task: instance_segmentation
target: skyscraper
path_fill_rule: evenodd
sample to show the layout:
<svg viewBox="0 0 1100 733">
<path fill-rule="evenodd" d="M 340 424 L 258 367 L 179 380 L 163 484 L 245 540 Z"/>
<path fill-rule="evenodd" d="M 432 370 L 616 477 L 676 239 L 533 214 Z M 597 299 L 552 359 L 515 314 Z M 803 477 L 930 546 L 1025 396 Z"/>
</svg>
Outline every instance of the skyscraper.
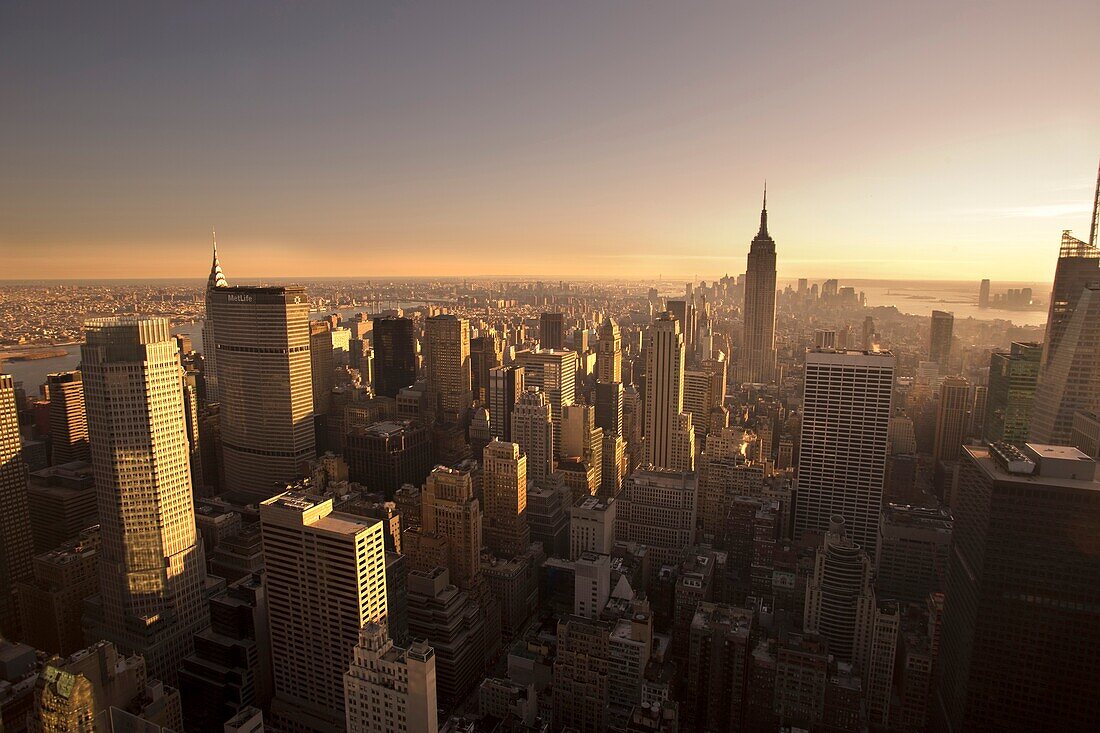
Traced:
<svg viewBox="0 0 1100 733">
<path fill-rule="evenodd" d="M 1046 370 L 1060 344 L 1084 289 L 1089 285 L 1100 283 L 1100 250 L 1094 241 L 1086 243 L 1072 236 L 1069 231 L 1063 231 L 1050 302 L 1043 346 L 1042 369 Z M 1098 201 L 1100 201 L 1100 185 L 1098 185 Z"/>
<path fill-rule="evenodd" d="M 694 355 L 694 334 L 697 323 L 697 314 L 695 310 L 693 301 L 689 299 L 669 299 L 666 303 L 666 308 L 668 312 L 673 314 L 680 323 L 680 331 L 684 337 L 686 353 Z"/>
<path fill-rule="evenodd" d="M 984 309 L 989 307 L 990 291 L 990 286 L 991 284 L 989 279 L 983 279 L 980 285 L 978 301 L 978 307 Z"/>
<path fill-rule="evenodd" d="M 931 315 L 930 330 L 929 360 L 938 363 L 940 368 L 940 375 L 948 374 L 953 335 L 953 327 L 954 315 L 949 312 L 934 310 Z"/>
<path fill-rule="evenodd" d="M 406 648 L 397 646 L 391 641 L 385 625 L 371 622 L 361 629 L 353 660 L 344 680 L 347 733 L 438 733 L 438 721 L 435 653 L 430 645 L 416 640 Z"/>
<path fill-rule="evenodd" d="M 884 478 L 896 358 L 888 352 L 830 351 L 809 351 L 806 356 L 803 414 L 799 452 L 795 522 L 796 536 L 810 529 L 827 530 L 834 514 L 844 517 L 848 535 L 870 555 L 874 556 Z"/>
<path fill-rule="evenodd" d="M 537 387 L 546 395 L 551 407 L 554 435 L 554 446 L 560 451 L 562 445 L 561 426 L 563 408 L 575 402 L 577 363 L 577 354 L 573 351 L 551 351 L 543 349 L 537 351 L 522 351 L 517 357 L 517 361 L 524 369 L 524 384 L 528 387 Z"/>
<path fill-rule="evenodd" d="M 564 322 L 564 317 L 562 313 L 558 312 L 547 312 L 540 315 L 540 347 L 544 350 L 560 350 L 564 348 L 563 336 Z"/>
<path fill-rule="evenodd" d="M 984 439 L 989 442 L 1002 441 L 1020 445 L 1027 439 L 1030 426 L 1030 417 L 1037 385 L 1042 355 L 1042 345 L 1038 343 L 1012 342 L 1009 352 L 994 352 L 991 358 L 984 424 Z"/>
<path fill-rule="evenodd" d="M 222 277 L 219 284 L 207 288 L 207 316 L 208 340 L 203 341 L 206 352 L 216 354 L 217 388 L 226 490 L 242 492 L 257 501 L 268 498 L 299 477 L 301 464 L 316 457 L 308 296 L 302 286 L 272 287 L 228 286 Z"/>
<path fill-rule="evenodd" d="M 954 528 L 943 622 L 936 710 L 943 712 L 941 729 L 951 731 L 1025 730 L 1038 732 L 1094 729 L 1100 717 L 1100 699 L 1093 693 L 1100 668 L 1100 555 L 1095 548 L 1100 512 L 1100 484 L 1094 479 L 1096 463 L 1073 448 L 1026 443 L 1022 450 L 996 442 L 986 447 L 965 446 L 960 465 Z"/>
<path fill-rule="evenodd" d="M 494 334 L 490 333 L 471 339 L 471 373 L 473 398 L 484 405 L 488 404 L 490 384 L 490 370 L 501 365 L 503 360 L 502 343 Z"/>
<path fill-rule="evenodd" d="M 604 384 L 622 381 L 622 362 L 621 333 L 618 324 L 611 316 L 607 316 L 601 325 L 599 331 L 599 340 L 597 356 L 597 381 Z"/>
<path fill-rule="evenodd" d="M 467 471 L 437 465 L 429 475 L 421 495 L 422 499 L 421 531 L 425 534 L 445 538 L 447 542 L 448 567 L 451 579 L 459 588 L 470 589 L 473 585 L 480 568 L 480 556 L 483 539 L 483 517 L 479 501 L 474 495 L 471 474 Z"/>
<path fill-rule="evenodd" d="M 489 370 L 489 394 L 490 426 L 491 436 L 506 441 L 512 440 L 512 414 L 517 401 L 524 390 L 524 368 L 519 366 L 512 365 L 495 367 Z"/>
<path fill-rule="evenodd" d="M 372 346 L 374 353 L 374 388 L 377 395 L 395 398 L 400 390 L 415 383 L 417 373 L 415 332 L 413 323 L 410 319 L 395 317 L 379 317 L 373 319 Z"/>
<path fill-rule="evenodd" d="M 970 382 L 963 377 L 947 377 L 941 384 L 939 399 L 937 406 L 935 436 L 933 446 L 933 460 L 936 464 L 941 461 L 953 461 L 958 457 L 967 432 L 968 413 L 970 406 Z"/>
<path fill-rule="evenodd" d="M 424 352 L 425 371 L 433 409 L 441 422 L 457 423 L 469 408 L 473 400 L 471 368 L 469 324 L 467 319 L 448 314 L 443 314 L 428 318 L 425 323 Z"/>
<path fill-rule="evenodd" d="M 528 458 L 527 469 L 529 481 L 533 483 L 547 479 L 554 472 L 554 433 L 550 405 L 545 394 L 535 387 L 529 387 L 523 391 L 515 405 L 512 415 L 512 439 Z"/>
<path fill-rule="evenodd" d="M 527 458 L 516 443 L 494 440 L 484 449 L 484 466 L 482 482 L 482 494 L 484 502 L 484 544 L 499 557 L 514 557 L 525 552 L 530 542 L 530 533 L 526 516 L 527 470 Z"/>
<path fill-rule="evenodd" d="M 747 259 L 745 282 L 743 355 L 741 361 L 742 381 L 756 383 L 767 383 L 773 379 L 776 361 L 775 341 L 776 285 L 776 244 L 769 234 L 767 228 L 766 187 L 760 221 L 760 229 L 751 244 Z"/>
<path fill-rule="evenodd" d="M 660 468 L 679 470 L 692 470 L 684 465 L 684 456 L 680 450 L 686 436 L 676 436 L 683 428 L 680 417 L 684 412 L 684 368 L 685 346 L 679 322 L 671 313 L 665 313 L 658 316 L 646 332 L 645 437 L 645 463 Z"/>
<path fill-rule="evenodd" d="M 207 403 L 215 403 L 219 401 L 219 382 L 217 368 L 217 352 L 215 341 L 212 316 L 212 295 L 220 289 L 228 287 L 228 283 L 220 266 L 216 244 L 216 237 L 212 231 L 212 263 L 206 286 L 206 313 L 202 330 L 203 340 L 204 378 Z"/>
<path fill-rule="evenodd" d="M 829 651 L 842 661 L 851 662 L 862 658 L 861 645 L 867 641 L 866 624 L 871 618 L 875 603 L 875 597 L 872 587 L 873 565 L 867 554 L 846 535 L 844 517 L 837 516 L 832 518 L 822 546 L 816 553 L 813 576 L 807 582 L 804 616 L 804 628 L 811 633 L 820 634 L 828 641 Z"/>
<path fill-rule="evenodd" d="M 82 376 L 79 370 L 47 374 L 47 380 L 50 398 L 49 414 L 50 426 L 51 465 L 59 465 L 73 461 L 90 461 L 90 453 Z"/>
<path fill-rule="evenodd" d="M 310 350 L 314 413 L 317 417 L 329 413 L 329 402 L 334 383 L 334 358 L 332 338 L 330 324 L 325 321 L 311 321 L 310 326 Z"/>
<path fill-rule="evenodd" d="M 182 659 L 194 649 L 192 636 L 209 622 L 203 597 L 204 555 L 194 520 L 189 450 L 182 393 L 182 374 L 177 346 L 165 318 L 110 318 L 87 321 L 81 356 L 90 441 L 101 528 L 99 558 L 100 590 L 98 601 L 90 606 L 86 624 L 94 638 L 106 638 L 124 650 L 140 653 L 148 664 L 150 674 L 173 685 Z"/>
<path fill-rule="evenodd" d="M 1083 411 L 1093 411 L 1100 407 L 1100 282 L 1082 289 L 1061 337 L 1060 343 L 1047 362 L 1043 365 L 1030 416 L 1029 436 L 1032 441 L 1062 445 L 1068 445 L 1072 442 L 1074 414 Z"/>
<path fill-rule="evenodd" d="M 332 501 L 296 492 L 284 492 L 260 504 L 275 691 L 272 713 L 279 726 L 298 731 L 342 730 L 345 723 L 344 677 L 361 630 L 367 623 L 384 621 L 387 611 L 384 534 L 382 520 L 334 511 Z"/>
<path fill-rule="evenodd" d="M 14 590 L 17 582 L 30 579 L 33 574 L 33 546 L 28 505 L 28 473 L 23 457 L 13 377 L 0 373 L 0 633 L 8 637 L 16 634 L 18 623 L 18 612 Z"/>
</svg>

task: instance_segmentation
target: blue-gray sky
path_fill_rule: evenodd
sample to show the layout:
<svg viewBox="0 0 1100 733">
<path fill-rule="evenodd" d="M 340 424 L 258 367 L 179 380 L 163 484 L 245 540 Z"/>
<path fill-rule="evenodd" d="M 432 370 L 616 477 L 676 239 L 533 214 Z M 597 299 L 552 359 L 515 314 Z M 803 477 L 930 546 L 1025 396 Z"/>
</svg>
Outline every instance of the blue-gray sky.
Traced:
<svg viewBox="0 0 1100 733">
<path fill-rule="evenodd" d="M 65 3 L 8 1 L 0 5 L 0 248 L 15 277 L 201 276 L 208 266 L 209 230 L 216 226 L 223 263 L 230 276 L 421 275 L 712 276 L 743 271 L 746 246 L 757 228 L 761 182 L 769 179 L 769 219 L 783 276 L 1043 279 L 1051 274 L 1061 228 L 1086 233 L 1100 145 L 1100 43 L 1100 2 L 508 2 L 366 3 L 240 2 Z"/>
</svg>

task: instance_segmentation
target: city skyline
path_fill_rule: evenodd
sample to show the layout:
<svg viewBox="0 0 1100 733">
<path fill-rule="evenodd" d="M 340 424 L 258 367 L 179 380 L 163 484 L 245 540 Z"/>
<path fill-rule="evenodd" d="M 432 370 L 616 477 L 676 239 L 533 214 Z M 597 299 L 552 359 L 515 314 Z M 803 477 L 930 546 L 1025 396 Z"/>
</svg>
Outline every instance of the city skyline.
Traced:
<svg viewBox="0 0 1100 733">
<path fill-rule="evenodd" d="M 1060 229 L 1088 232 L 1099 103 L 1086 94 L 1100 52 L 1088 43 L 1066 43 L 1064 29 L 1097 27 L 1100 10 L 1080 2 L 987 11 L 980 7 L 885 8 L 857 3 L 826 7 L 696 4 L 690 9 L 550 6 L 497 8 L 492 13 L 437 6 L 309 9 L 288 5 L 276 13 L 197 5 L 170 9 L 129 7 L 119 15 L 73 5 L 66 14 L 36 6 L 8 6 L 0 14 L 0 94 L 20 101 L 0 123 L 0 133 L 21 143 L 4 155 L 13 175 L 0 182 L 1 243 L 13 271 L 37 277 L 186 276 L 209 257 L 199 246 L 213 225 L 246 266 L 233 268 L 243 278 L 467 272 L 472 276 L 567 275 L 566 263 L 583 253 L 593 277 L 678 277 L 739 271 L 753 230 L 760 183 L 771 180 L 775 235 L 784 245 L 778 277 L 817 275 L 882 278 L 903 265 L 911 279 L 1049 279 Z"/>
</svg>

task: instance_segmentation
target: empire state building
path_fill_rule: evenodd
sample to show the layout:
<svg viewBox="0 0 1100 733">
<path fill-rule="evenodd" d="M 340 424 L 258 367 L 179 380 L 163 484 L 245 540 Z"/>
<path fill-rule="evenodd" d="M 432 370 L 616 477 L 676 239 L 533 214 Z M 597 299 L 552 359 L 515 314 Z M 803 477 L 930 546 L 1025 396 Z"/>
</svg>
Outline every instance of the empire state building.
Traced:
<svg viewBox="0 0 1100 733">
<path fill-rule="evenodd" d="M 766 191 L 765 187 L 759 232 L 752 241 L 748 255 L 745 283 L 744 326 L 743 348 L 741 362 L 742 382 L 767 383 L 773 380 L 776 363 L 775 336 L 776 306 L 776 245 L 767 230 Z"/>
</svg>

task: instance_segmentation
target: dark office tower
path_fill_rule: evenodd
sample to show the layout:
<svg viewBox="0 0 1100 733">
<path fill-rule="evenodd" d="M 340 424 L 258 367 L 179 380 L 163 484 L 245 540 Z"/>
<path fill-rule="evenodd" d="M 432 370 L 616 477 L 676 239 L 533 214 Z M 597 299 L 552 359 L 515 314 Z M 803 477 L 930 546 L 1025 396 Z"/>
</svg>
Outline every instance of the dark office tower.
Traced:
<svg viewBox="0 0 1100 733">
<path fill-rule="evenodd" d="M 299 286 L 279 287 L 226 286 L 207 290 L 208 320 L 212 325 L 213 346 L 217 353 L 218 389 L 226 491 L 241 491 L 258 501 L 267 498 L 298 477 L 300 465 L 316 456 L 310 347 L 309 304 L 305 289 Z"/>
<path fill-rule="evenodd" d="M 50 396 L 49 411 L 51 458 L 51 465 L 59 465 L 73 461 L 90 461 L 90 454 L 82 377 L 81 372 L 77 370 L 48 374 L 47 381 Z"/>
<path fill-rule="evenodd" d="M 28 504 L 28 472 L 23 459 L 14 381 L 10 375 L 0 373 L 0 636 L 18 637 L 18 611 L 14 594 L 15 584 L 19 581 L 29 580 L 33 573 L 33 545 Z"/>
<path fill-rule="evenodd" d="M 1100 282 L 1100 251 L 1095 242 L 1087 243 L 1072 236 L 1069 231 L 1063 231 L 1048 314 L 1043 349 L 1042 368 L 1046 370 L 1062 340 L 1063 336 L 1075 311 L 1079 299 L 1086 286 Z"/>
<path fill-rule="evenodd" d="M 954 317 L 952 313 L 935 310 L 931 314 L 929 360 L 939 363 L 941 375 L 946 374 L 948 370 L 953 336 L 953 325 Z"/>
<path fill-rule="evenodd" d="M 202 448 L 200 430 L 200 406 L 198 380 L 198 374 L 194 372 L 185 372 L 183 376 L 182 392 L 184 403 L 185 422 L 189 449 L 193 492 L 196 497 L 209 495 L 205 478 L 205 472 L 202 460 Z"/>
<path fill-rule="evenodd" d="M 795 519 L 796 537 L 809 529 L 826 530 L 834 514 L 845 517 L 849 536 L 873 557 L 875 551 L 877 530 L 882 500 L 896 358 L 888 352 L 810 351 L 806 355 L 803 413 L 798 463 L 798 492 Z"/>
<path fill-rule="evenodd" d="M 675 316 L 680 325 L 680 330 L 684 337 L 686 351 L 689 355 L 693 353 L 696 322 L 696 312 L 692 301 L 686 300 L 668 300 L 666 304 L 667 310 Z"/>
<path fill-rule="evenodd" d="M 985 447 L 965 446 L 959 470 L 953 546 L 951 551 L 941 645 L 940 677 L 935 707 L 945 718 L 942 731 L 1018 731 L 1042 732 L 1095 730 L 1100 719 L 1100 698 L 1095 693 L 1095 682 L 1100 676 L 1100 557 L 1095 540 L 1100 534 L 1100 483 L 1094 479 L 1096 463 L 1074 448 L 1026 443 L 1022 451 L 1001 442 Z"/>
<path fill-rule="evenodd" d="M 315 416 L 322 416 L 328 414 L 330 407 L 330 397 L 334 384 L 334 358 L 331 329 L 328 323 L 324 321 L 311 321 L 310 326 L 310 352 L 313 396 L 314 412 Z"/>
<path fill-rule="evenodd" d="M 189 450 L 181 386 L 182 375 L 177 347 L 166 318 L 113 318 L 91 320 L 85 325 L 86 340 L 81 352 L 90 442 L 101 526 L 99 567 L 100 595 L 86 606 L 85 624 L 90 638 L 107 639 L 123 649 L 142 654 L 152 676 L 174 685 L 181 660 L 194 649 L 192 635 L 207 625 L 208 617 L 203 598 L 205 562 L 194 519 Z M 235 388 L 231 379 L 222 383 L 228 392 Z"/>
<path fill-rule="evenodd" d="M 1043 348 L 1042 344 L 1031 342 L 1013 342 L 1009 352 L 995 352 L 991 358 L 984 424 L 984 439 L 989 442 L 1003 441 L 1014 444 L 1021 444 L 1027 439 L 1030 427 L 1030 417 L 1037 385 Z"/>
<path fill-rule="evenodd" d="M 524 367 L 511 365 L 495 367 L 489 370 L 489 381 L 488 396 L 490 416 L 490 435 L 504 441 L 512 441 L 512 414 L 519 396 L 524 390 Z"/>
<path fill-rule="evenodd" d="M 500 366 L 503 361 L 503 343 L 492 334 L 471 339 L 471 365 L 472 387 L 474 399 L 484 405 L 488 405 L 490 381 L 490 370 Z"/>
<path fill-rule="evenodd" d="M 472 402 L 469 323 L 467 319 L 448 314 L 429 317 L 425 323 L 425 332 L 423 344 L 425 371 L 432 409 L 436 417 L 444 423 L 456 423 L 468 410 Z"/>
<path fill-rule="evenodd" d="M 604 431 L 604 434 L 623 435 L 623 387 L 621 383 L 612 382 L 610 383 L 597 383 L 595 395 L 595 424 Z"/>
<path fill-rule="evenodd" d="M 1075 413 L 1095 410 L 1100 404 L 1100 283 L 1083 288 L 1057 349 L 1043 367 L 1032 408 L 1029 438 L 1035 442 L 1071 445 Z"/>
<path fill-rule="evenodd" d="M 955 460 L 959 455 L 963 441 L 966 437 L 968 416 L 970 405 L 970 382 L 963 377 L 947 377 L 942 382 L 937 407 L 935 436 L 932 455 L 934 463 Z"/>
<path fill-rule="evenodd" d="M 705 601 L 698 603 L 690 624 L 687 672 L 681 699 L 687 729 L 717 731 L 743 731 L 748 678 L 752 651 L 750 636 L 752 631 L 753 611 Z"/>
<path fill-rule="evenodd" d="M 990 286 L 991 284 L 989 279 L 983 279 L 980 285 L 978 301 L 978 307 L 984 309 L 989 307 L 990 291 Z"/>
<path fill-rule="evenodd" d="M 417 371 L 415 331 L 413 322 L 408 318 L 388 317 L 381 317 L 373 319 L 374 382 L 375 394 L 396 399 L 399 390 L 415 384 Z"/>
<path fill-rule="evenodd" d="M 745 277 L 744 330 L 741 369 L 743 382 L 766 383 L 773 379 L 776 361 L 775 338 L 776 298 L 776 244 L 767 231 L 766 187 L 760 221 L 760 229 L 750 246 Z"/>
<path fill-rule="evenodd" d="M 864 318 L 862 333 L 863 340 L 862 347 L 864 351 L 872 351 L 875 344 L 875 323 L 873 317 L 868 315 Z"/>
<path fill-rule="evenodd" d="M 563 339 L 564 317 L 562 313 L 552 313 L 548 312 L 542 314 L 540 318 L 540 347 L 545 350 L 560 350 L 564 348 Z"/>
<path fill-rule="evenodd" d="M 608 315 L 599 329 L 599 340 L 597 356 L 597 381 L 601 383 L 622 382 L 622 349 L 620 328 L 615 320 Z"/>
</svg>

